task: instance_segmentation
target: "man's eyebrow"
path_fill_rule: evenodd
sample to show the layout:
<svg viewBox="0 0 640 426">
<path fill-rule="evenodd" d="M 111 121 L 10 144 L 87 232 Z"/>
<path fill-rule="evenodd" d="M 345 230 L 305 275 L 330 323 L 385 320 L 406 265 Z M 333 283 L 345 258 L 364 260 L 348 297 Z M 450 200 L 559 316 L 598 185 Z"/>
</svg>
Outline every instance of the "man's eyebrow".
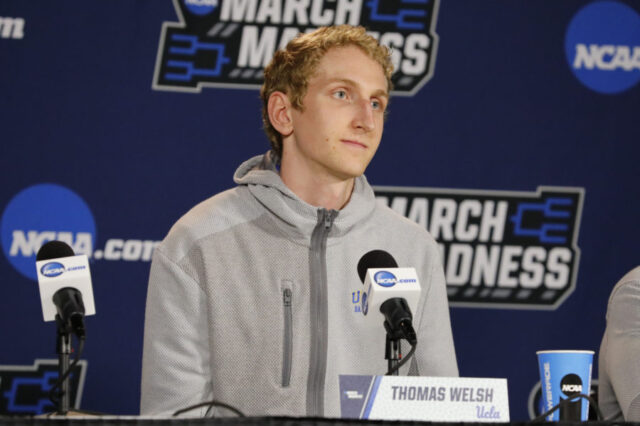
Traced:
<svg viewBox="0 0 640 426">
<path fill-rule="evenodd" d="M 388 91 L 380 89 L 375 92 L 374 93 L 373 95 L 377 97 L 384 97 L 388 99 L 390 97 Z"/>
<path fill-rule="evenodd" d="M 339 83 L 343 83 L 350 86 L 354 87 L 358 87 L 361 85 L 356 82 L 356 81 L 346 78 L 333 78 L 329 80 L 329 84 L 338 82 Z M 384 97 L 388 99 L 389 98 L 389 94 L 387 90 L 379 89 L 373 93 L 373 96 L 378 97 Z"/>
</svg>

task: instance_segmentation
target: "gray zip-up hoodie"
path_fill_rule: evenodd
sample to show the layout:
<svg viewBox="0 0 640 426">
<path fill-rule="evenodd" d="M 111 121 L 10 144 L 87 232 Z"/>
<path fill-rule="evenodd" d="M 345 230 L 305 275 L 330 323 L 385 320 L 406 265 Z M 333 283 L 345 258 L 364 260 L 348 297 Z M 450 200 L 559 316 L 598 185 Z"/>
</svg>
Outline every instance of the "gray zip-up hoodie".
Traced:
<svg viewBox="0 0 640 426">
<path fill-rule="evenodd" d="M 340 416 L 338 378 L 340 374 L 383 375 L 387 369 L 383 317 L 378 324 L 367 321 L 358 308 L 363 287 L 357 272 L 357 262 L 367 252 L 378 248 L 389 252 L 401 266 L 415 266 L 422 288 L 420 303 L 413 317 L 419 343 L 410 367 L 412 375 L 457 376 L 458 372 L 452 337 L 443 270 L 436 243 L 425 229 L 378 203 L 364 176 L 357 178 L 349 203 L 340 212 L 314 207 L 301 200 L 281 181 L 270 154 L 249 159 L 237 169 L 234 179 L 238 186 L 200 203 L 177 222 L 153 255 L 147 300 L 143 354 L 141 414 L 169 413 L 184 407 L 213 399 L 232 405 L 248 415 Z M 401 374 L 409 373 L 409 365 L 402 367 Z"/>
</svg>

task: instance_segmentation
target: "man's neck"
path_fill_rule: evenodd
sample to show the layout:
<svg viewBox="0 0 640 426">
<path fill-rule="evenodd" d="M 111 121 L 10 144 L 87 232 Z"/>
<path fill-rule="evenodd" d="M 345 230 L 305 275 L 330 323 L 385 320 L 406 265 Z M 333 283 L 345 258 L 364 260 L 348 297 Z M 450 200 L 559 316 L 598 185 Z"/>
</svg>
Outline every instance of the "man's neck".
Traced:
<svg viewBox="0 0 640 426">
<path fill-rule="evenodd" d="M 283 162 L 280 168 L 280 174 L 283 181 L 288 188 L 304 201 L 309 204 L 318 207 L 322 207 L 327 209 L 340 210 L 349 202 L 354 186 L 355 178 L 348 178 L 344 180 L 337 179 L 318 173 L 306 173 L 298 171 L 296 167 L 292 167 Z"/>
</svg>

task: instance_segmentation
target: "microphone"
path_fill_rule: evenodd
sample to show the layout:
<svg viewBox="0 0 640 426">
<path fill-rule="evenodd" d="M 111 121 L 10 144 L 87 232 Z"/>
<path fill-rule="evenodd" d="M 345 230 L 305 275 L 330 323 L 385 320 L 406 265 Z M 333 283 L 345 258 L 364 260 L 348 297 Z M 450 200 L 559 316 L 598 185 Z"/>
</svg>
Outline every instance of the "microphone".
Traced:
<svg viewBox="0 0 640 426">
<path fill-rule="evenodd" d="M 374 319 L 375 315 L 368 315 L 369 311 L 380 311 L 385 319 L 385 327 L 390 335 L 406 339 L 413 347 L 417 342 L 417 337 L 412 325 L 412 310 L 416 310 L 420 294 L 420 287 L 415 268 L 399 268 L 396 261 L 388 252 L 381 250 L 373 250 L 362 256 L 357 267 L 359 275 L 365 289 L 361 299 L 361 310 L 365 316 Z"/>
<path fill-rule="evenodd" d="M 371 268 L 396 268 L 398 267 L 397 263 L 391 254 L 383 250 L 372 250 L 363 255 L 359 261 L 357 267 L 358 273 L 361 281 L 364 283 L 366 276 L 367 270 Z"/>
<path fill-rule="evenodd" d="M 44 321 L 54 321 L 58 315 L 62 323 L 66 325 L 80 338 L 85 338 L 84 316 L 95 314 L 95 308 L 87 255 L 76 256 L 70 246 L 60 241 L 50 241 L 42 246 L 36 255 L 36 264 Z"/>
</svg>

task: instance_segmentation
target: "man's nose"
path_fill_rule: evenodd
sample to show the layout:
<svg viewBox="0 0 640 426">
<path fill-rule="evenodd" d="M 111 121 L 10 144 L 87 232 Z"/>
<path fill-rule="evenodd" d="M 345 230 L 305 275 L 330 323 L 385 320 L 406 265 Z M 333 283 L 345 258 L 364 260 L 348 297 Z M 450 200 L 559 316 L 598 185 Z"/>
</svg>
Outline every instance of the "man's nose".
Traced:
<svg viewBox="0 0 640 426">
<path fill-rule="evenodd" d="M 359 128 L 367 132 L 371 131 L 375 128 L 374 113 L 371 103 L 368 99 L 364 99 L 356 103 L 356 114 L 354 118 L 353 123 L 354 127 Z"/>
</svg>

